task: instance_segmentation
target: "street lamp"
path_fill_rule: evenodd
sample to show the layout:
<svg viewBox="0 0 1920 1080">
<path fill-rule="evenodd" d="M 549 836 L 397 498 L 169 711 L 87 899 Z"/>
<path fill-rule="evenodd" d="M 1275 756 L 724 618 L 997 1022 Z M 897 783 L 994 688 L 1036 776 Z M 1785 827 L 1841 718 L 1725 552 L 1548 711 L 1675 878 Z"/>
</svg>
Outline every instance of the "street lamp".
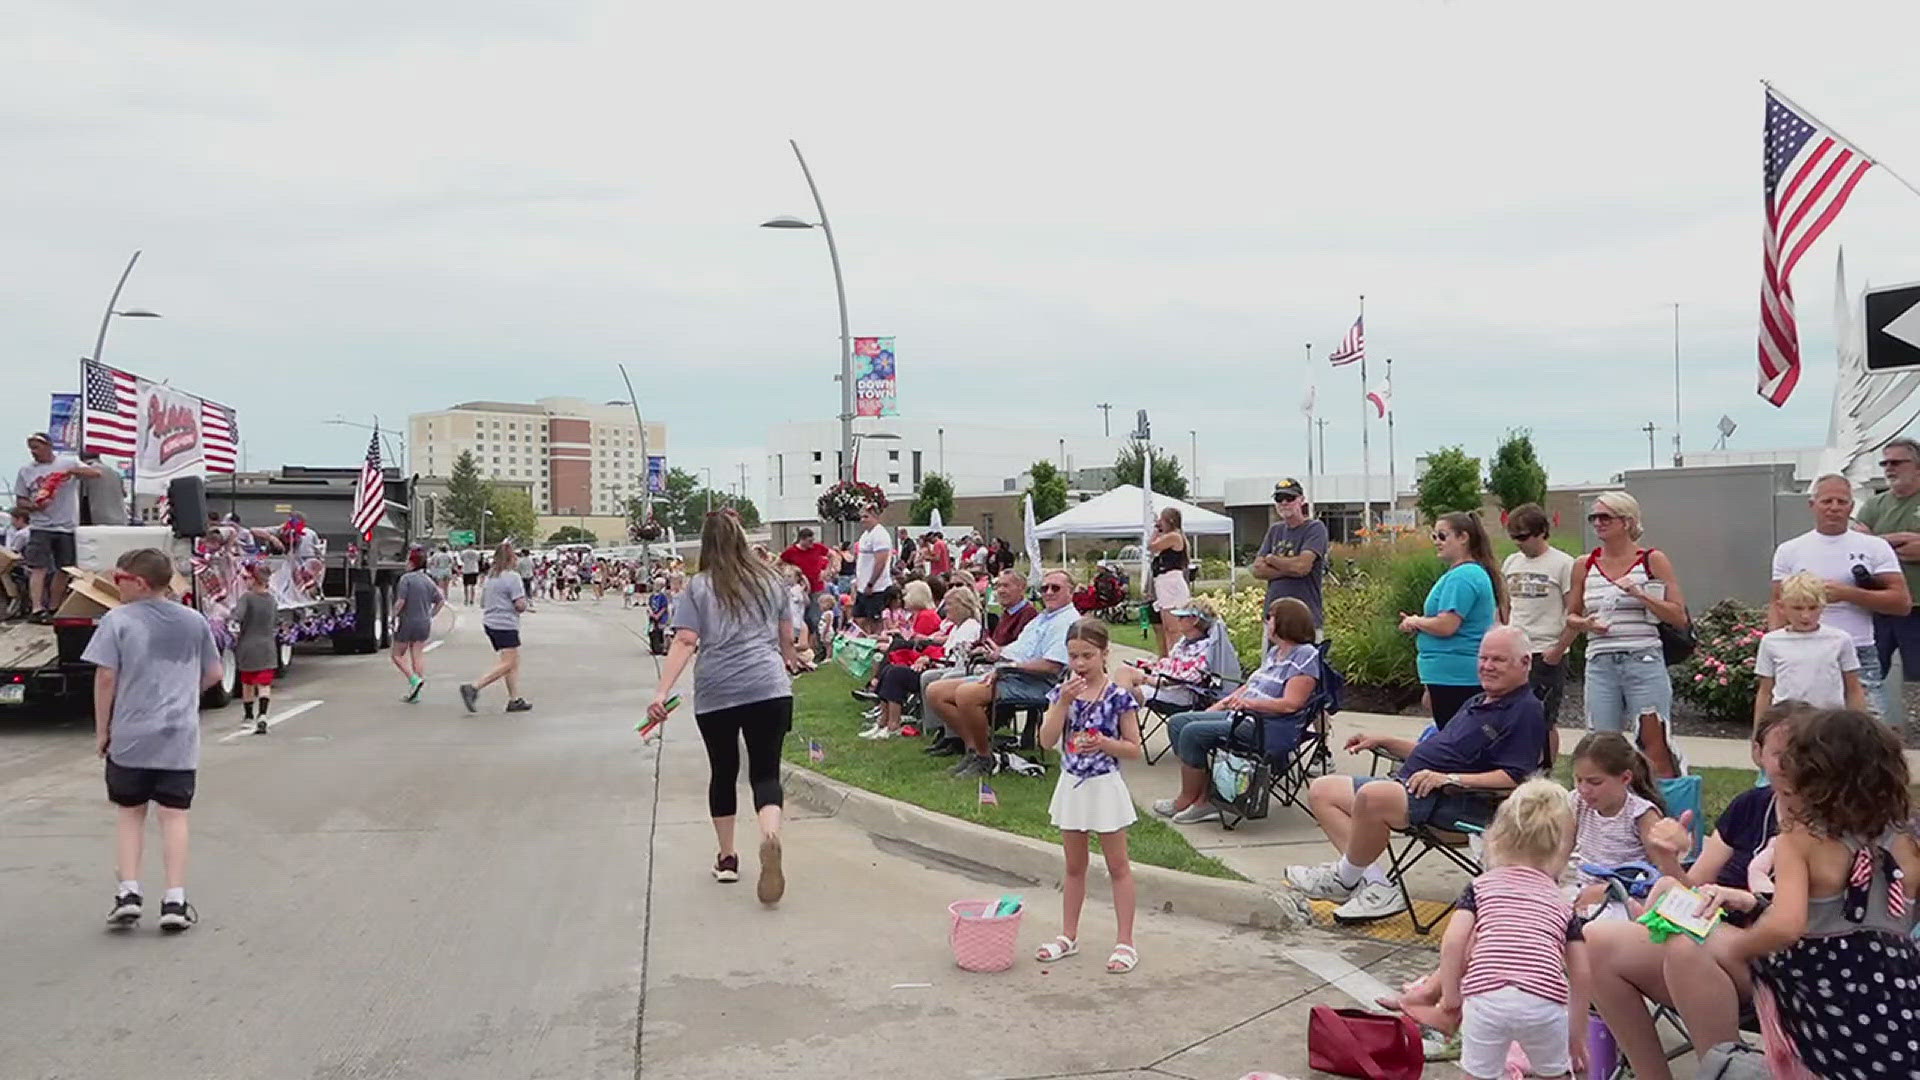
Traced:
<svg viewBox="0 0 1920 1080">
<path fill-rule="evenodd" d="M 710 514 L 713 510 L 712 471 L 710 467 L 702 467 L 698 471 L 706 476 L 706 512 Z"/>
<path fill-rule="evenodd" d="M 111 319 L 116 316 L 124 318 L 161 318 L 161 314 L 145 308 L 134 307 L 122 310 L 117 307 L 121 292 L 142 252 L 136 249 L 119 278 L 103 315 L 97 335 L 92 357 L 95 362 L 101 362 L 105 339 Z"/>
<path fill-rule="evenodd" d="M 833 269 L 841 333 L 841 410 L 839 418 L 841 427 L 841 468 L 837 479 L 850 479 L 854 450 L 853 420 L 855 413 L 850 330 L 843 276 L 833 232 L 818 189 L 796 141 L 789 140 L 810 190 L 820 219 L 818 225 L 825 236 Z M 812 223 L 791 215 L 781 215 L 764 222 L 761 227 L 779 229 L 807 229 L 817 227 Z"/>
<path fill-rule="evenodd" d="M 479 522 L 479 540 L 478 547 L 484 551 L 486 544 L 486 519 L 494 515 L 494 512 L 489 508 L 483 508 L 481 514 Z"/>
</svg>

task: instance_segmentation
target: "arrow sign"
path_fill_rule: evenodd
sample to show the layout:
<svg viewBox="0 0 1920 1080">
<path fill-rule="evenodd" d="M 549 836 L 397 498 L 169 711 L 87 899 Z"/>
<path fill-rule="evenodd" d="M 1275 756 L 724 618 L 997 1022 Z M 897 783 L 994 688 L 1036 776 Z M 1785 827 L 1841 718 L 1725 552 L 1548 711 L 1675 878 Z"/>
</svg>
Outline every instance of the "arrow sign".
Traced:
<svg viewBox="0 0 1920 1080">
<path fill-rule="evenodd" d="M 1920 282 L 1867 290 L 1865 294 L 1865 321 L 1867 344 L 1867 368 L 1872 374 L 1909 370 L 1920 370 Z"/>
</svg>

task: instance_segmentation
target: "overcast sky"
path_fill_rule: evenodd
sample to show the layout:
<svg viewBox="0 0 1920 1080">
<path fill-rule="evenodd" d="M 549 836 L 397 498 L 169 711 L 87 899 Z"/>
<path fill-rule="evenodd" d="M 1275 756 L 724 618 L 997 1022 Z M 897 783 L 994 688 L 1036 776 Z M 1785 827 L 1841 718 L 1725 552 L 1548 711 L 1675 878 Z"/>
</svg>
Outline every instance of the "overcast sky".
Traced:
<svg viewBox="0 0 1920 1080">
<path fill-rule="evenodd" d="M 1920 280 L 1920 198 L 1877 169 L 1795 276 L 1808 372 L 1784 410 L 1755 396 L 1763 76 L 1893 168 L 1920 179 L 1920 4 L 1898 3 L 1271 3 L 1124 7 L 1085 3 L 698 5 L 423 0 L 280 5 L 204 0 L 18 0 L 0 43 L 0 128 L 12 164 L 0 177 L 7 236 L 0 272 L 11 444 L 42 425 L 48 392 L 74 389 L 108 292 L 131 250 L 146 250 L 121 302 L 166 316 L 115 324 L 105 359 L 238 407 L 249 465 L 355 463 L 366 438 L 322 419 L 402 421 L 406 413 L 470 399 L 624 398 L 615 363 L 634 370 L 648 418 L 668 423 L 675 463 L 730 476 L 750 461 L 757 496 L 768 425 L 836 412 L 837 322 L 820 234 L 756 229 L 773 213 L 812 213 L 787 138 L 807 152 L 841 243 L 855 333 L 896 334 L 903 412 L 931 418 L 1026 417 L 1051 429 L 1098 431 L 1097 401 L 1151 409 L 1156 429 L 1183 458 L 1196 427 L 1205 478 L 1303 472 L 1302 345 L 1325 357 L 1366 293 L 1371 377 L 1393 356 L 1402 475 L 1416 453 L 1455 441 L 1484 456 L 1507 426 L 1530 426 L 1554 482 L 1599 478 L 1647 462 L 1642 424 L 1673 425 L 1672 307 L 1681 302 L 1685 446 L 1703 449 L 1722 412 L 1739 422 L 1734 448 L 1819 445 L 1832 389 L 1832 262 L 1842 242 L 1855 283 Z M 1317 369 L 1333 469 L 1359 470 L 1360 377 Z"/>
</svg>

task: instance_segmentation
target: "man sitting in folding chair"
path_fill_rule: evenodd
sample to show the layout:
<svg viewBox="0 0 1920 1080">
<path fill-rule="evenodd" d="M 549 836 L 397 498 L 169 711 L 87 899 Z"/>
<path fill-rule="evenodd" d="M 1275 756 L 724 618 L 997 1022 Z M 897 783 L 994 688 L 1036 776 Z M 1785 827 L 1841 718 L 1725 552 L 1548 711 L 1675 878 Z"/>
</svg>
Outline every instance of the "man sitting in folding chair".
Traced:
<svg viewBox="0 0 1920 1080">
<path fill-rule="evenodd" d="M 1287 880 L 1311 898 L 1344 902 L 1333 914 L 1341 922 L 1370 921 L 1408 910 L 1407 892 L 1388 878 L 1387 850 L 1392 831 L 1439 822 L 1489 824 L 1497 801 L 1486 794 L 1509 792 L 1539 768 L 1547 738 L 1543 706 L 1528 688 L 1530 653 L 1525 635 L 1511 626 L 1498 626 L 1484 636 L 1477 657 L 1482 692 L 1471 697 L 1451 722 L 1424 741 L 1358 734 L 1346 744 L 1350 753 L 1382 746 L 1405 761 L 1393 778 L 1322 775 L 1309 788 L 1310 811 L 1342 857 L 1323 865 L 1289 867 Z"/>
<path fill-rule="evenodd" d="M 1155 812 L 1180 824 L 1193 824 L 1221 818 L 1209 795 L 1208 753 L 1229 745 L 1236 712 L 1286 716 L 1304 710 L 1313 698 L 1322 674 L 1319 650 L 1312 644 L 1315 632 L 1310 611 L 1302 601 L 1284 597 L 1273 602 L 1268 613 L 1268 638 L 1271 644 L 1264 664 L 1239 688 L 1204 711 L 1180 713 L 1168 721 L 1169 741 L 1181 762 L 1182 788 L 1177 798 L 1159 800 L 1152 806 Z M 1258 742 L 1259 727 L 1252 724 L 1244 729 Z M 1257 745 L 1241 748 L 1259 751 Z"/>
</svg>

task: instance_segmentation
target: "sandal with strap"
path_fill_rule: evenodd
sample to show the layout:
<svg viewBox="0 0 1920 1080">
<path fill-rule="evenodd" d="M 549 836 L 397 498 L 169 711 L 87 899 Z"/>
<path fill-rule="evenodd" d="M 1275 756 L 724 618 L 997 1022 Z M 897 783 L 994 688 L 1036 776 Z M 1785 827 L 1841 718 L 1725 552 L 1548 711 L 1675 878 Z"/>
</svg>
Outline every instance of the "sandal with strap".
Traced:
<svg viewBox="0 0 1920 1080">
<path fill-rule="evenodd" d="M 1076 954 L 1079 950 L 1076 941 L 1061 934 L 1051 942 L 1042 945 L 1036 952 L 1036 960 L 1045 963 L 1054 962 Z"/>
<path fill-rule="evenodd" d="M 1137 951 L 1132 945 L 1123 943 L 1116 945 L 1107 962 L 1107 972 L 1117 974 L 1131 972 L 1137 965 L 1139 957 Z"/>
</svg>

